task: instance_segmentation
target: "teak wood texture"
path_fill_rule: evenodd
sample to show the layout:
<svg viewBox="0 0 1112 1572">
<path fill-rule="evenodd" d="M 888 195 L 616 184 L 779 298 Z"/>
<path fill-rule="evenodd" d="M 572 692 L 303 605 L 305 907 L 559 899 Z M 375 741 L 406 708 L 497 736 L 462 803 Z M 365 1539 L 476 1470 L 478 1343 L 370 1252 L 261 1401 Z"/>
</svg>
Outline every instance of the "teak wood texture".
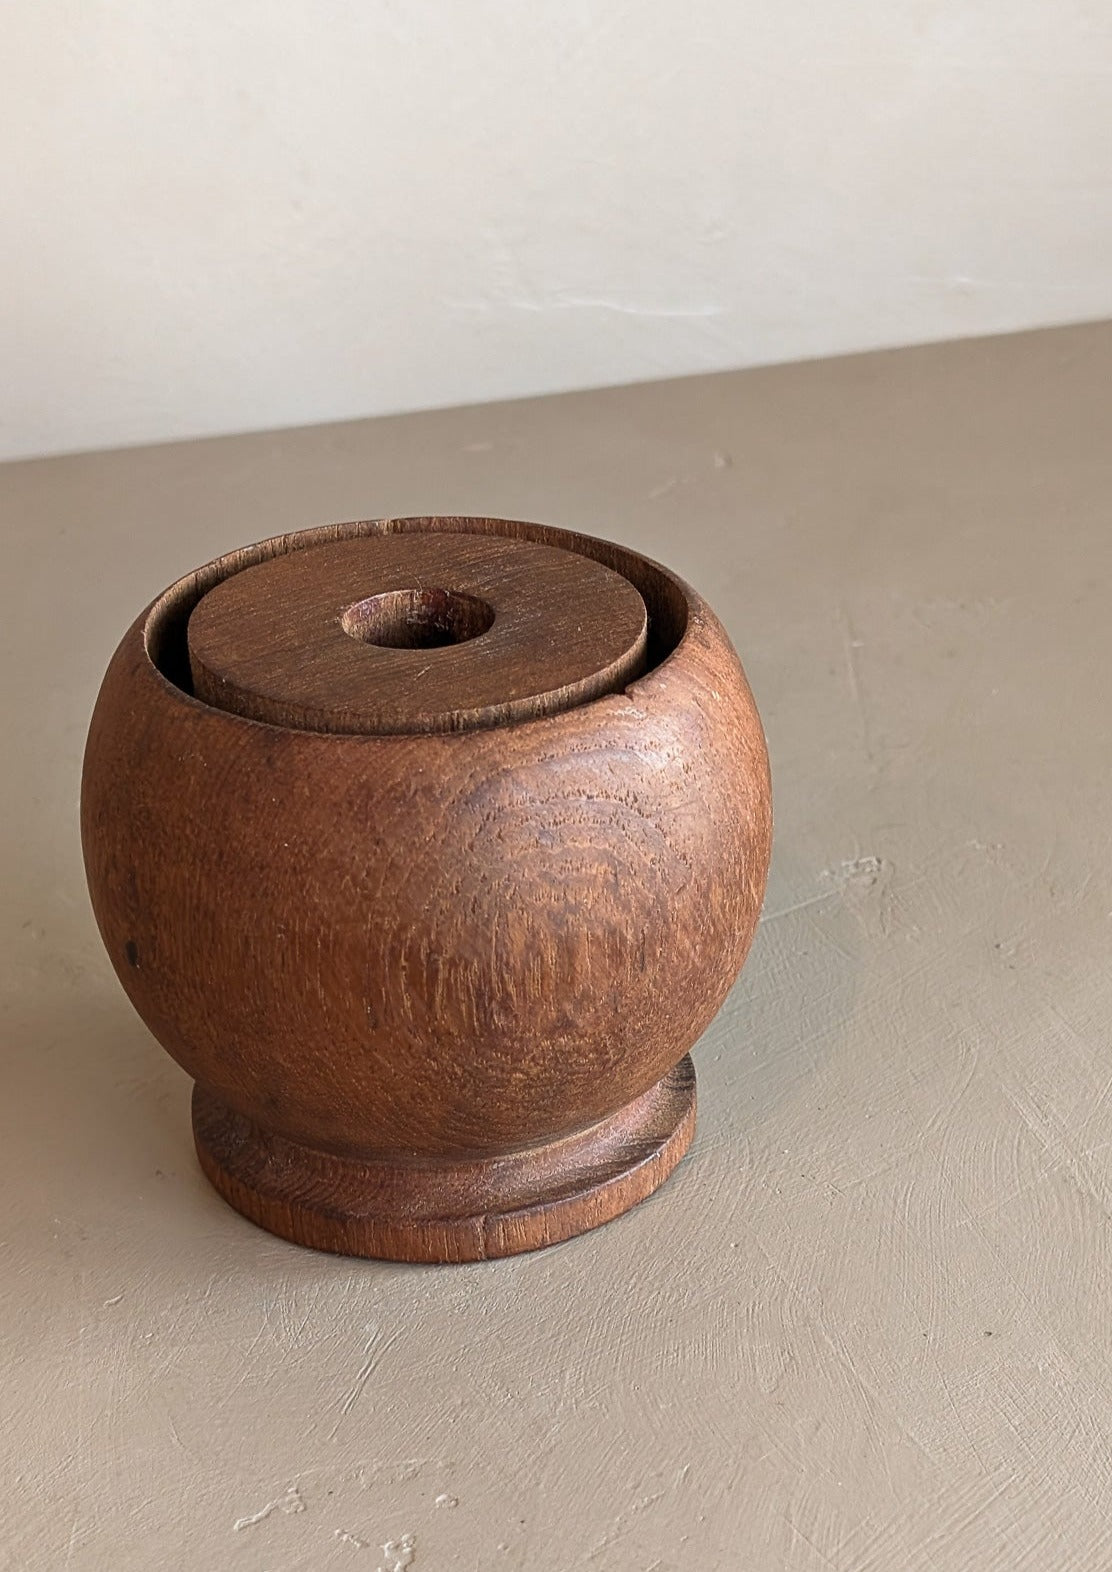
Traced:
<svg viewBox="0 0 1112 1572">
<path fill-rule="evenodd" d="M 132 1002 L 161 1043 L 195 1079 L 194 1127 L 202 1168 L 231 1205 L 269 1230 L 315 1248 L 416 1261 L 467 1261 L 537 1248 L 603 1223 L 650 1194 L 683 1156 L 694 1129 L 694 1073 L 687 1055 L 738 974 L 755 930 L 767 873 L 771 827 L 767 751 L 752 697 L 727 635 L 702 599 L 659 564 L 603 540 L 496 519 L 433 518 L 357 522 L 276 538 L 213 562 L 162 594 L 126 634 L 104 680 L 87 743 L 81 814 L 87 873 L 102 938 Z"/>
</svg>

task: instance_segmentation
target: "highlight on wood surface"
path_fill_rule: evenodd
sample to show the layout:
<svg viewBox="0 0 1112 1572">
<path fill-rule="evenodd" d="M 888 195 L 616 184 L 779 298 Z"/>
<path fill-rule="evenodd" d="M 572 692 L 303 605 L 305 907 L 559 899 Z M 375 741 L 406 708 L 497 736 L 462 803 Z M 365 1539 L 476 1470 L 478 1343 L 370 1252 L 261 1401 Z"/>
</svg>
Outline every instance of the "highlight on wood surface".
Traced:
<svg viewBox="0 0 1112 1572">
<path fill-rule="evenodd" d="M 171 586 L 133 624 L 108 667 L 88 736 L 82 794 L 82 832 L 89 887 L 104 943 L 130 999 L 159 1042 L 195 1079 L 194 1131 L 202 1169 L 232 1206 L 270 1231 L 316 1248 L 413 1261 L 468 1261 L 541 1247 L 606 1222 L 653 1192 L 681 1159 L 694 1133 L 695 1081 L 688 1051 L 716 1013 L 745 960 L 763 899 L 772 830 L 767 755 L 759 718 L 732 644 L 704 600 L 664 567 L 612 543 L 540 525 L 485 518 L 433 517 L 354 522 L 280 536 L 218 559 Z"/>
</svg>

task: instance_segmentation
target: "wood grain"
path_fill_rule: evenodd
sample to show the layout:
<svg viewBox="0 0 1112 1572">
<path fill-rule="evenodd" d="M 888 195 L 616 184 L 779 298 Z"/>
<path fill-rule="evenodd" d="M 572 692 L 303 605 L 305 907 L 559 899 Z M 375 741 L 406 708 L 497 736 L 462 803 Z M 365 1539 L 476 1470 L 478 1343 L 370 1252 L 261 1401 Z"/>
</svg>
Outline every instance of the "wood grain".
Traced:
<svg viewBox="0 0 1112 1572">
<path fill-rule="evenodd" d="M 621 574 L 577 553 L 525 540 L 505 540 L 447 531 L 417 535 L 367 535 L 290 553 L 233 574 L 206 594 L 189 616 L 188 643 L 194 691 L 209 703 L 275 724 L 334 732 L 397 733 L 465 730 L 554 714 L 624 685 L 644 667 L 648 624 L 646 607 L 635 587 Z"/>
<path fill-rule="evenodd" d="M 691 1105 L 668 1078 L 719 1007 L 749 948 L 763 893 L 771 836 L 767 760 L 760 724 L 734 649 L 704 602 L 663 568 L 607 543 L 513 522 L 429 519 L 356 524 L 265 543 L 182 580 L 133 626 L 108 671 L 90 731 L 84 780 L 83 832 L 90 888 L 106 945 L 130 997 L 159 1040 L 203 1088 L 198 1143 L 224 1194 L 266 1226 L 293 1234 L 288 1204 L 264 1178 L 251 1206 L 243 1198 L 260 1163 L 243 1152 L 278 1139 L 300 1200 L 295 1236 L 309 1243 L 432 1259 L 525 1248 L 593 1226 L 661 1180 L 691 1138 Z M 482 672 L 451 705 L 451 662 L 496 633 L 422 653 L 443 656 L 434 701 L 409 733 L 394 730 L 409 677 L 385 682 L 386 731 L 350 731 L 353 715 L 373 726 L 380 701 L 372 684 L 344 685 L 365 649 L 335 625 L 344 595 L 421 579 L 434 561 L 440 586 L 506 608 L 505 673 L 518 699 L 531 658 L 540 676 L 537 718 L 459 729 L 441 720 L 499 702 Z M 275 656 L 276 681 L 293 686 L 302 719 L 309 713 L 298 655 L 316 641 L 338 653 L 341 730 L 330 732 L 248 718 L 267 680 L 239 637 L 256 608 L 270 637 L 288 621 L 295 635 Z M 372 1206 L 391 1167 L 408 1186 L 417 1163 L 438 1171 L 439 1218 L 412 1211 L 407 1239 L 396 1196 L 376 1222 Z M 593 606 L 573 612 L 579 636 L 551 652 L 540 609 L 560 601 L 559 584 L 593 586 Z M 552 678 L 573 669 L 583 692 L 620 680 L 623 688 L 544 714 Z M 477 1230 L 471 1189 L 447 1202 L 460 1174 L 487 1173 L 491 1227 Z M 204 674 L 220 673 L 221 708 L 187 692 L 187 639 Z M 528 1151 L 528 1182 L 503 1193 L 493 1184 L 510 1154 Z M 418 652 L 376 647 L 383 669 Z M 599 1194 L 598 1145 L 612 1174 Z"/>
</svg>

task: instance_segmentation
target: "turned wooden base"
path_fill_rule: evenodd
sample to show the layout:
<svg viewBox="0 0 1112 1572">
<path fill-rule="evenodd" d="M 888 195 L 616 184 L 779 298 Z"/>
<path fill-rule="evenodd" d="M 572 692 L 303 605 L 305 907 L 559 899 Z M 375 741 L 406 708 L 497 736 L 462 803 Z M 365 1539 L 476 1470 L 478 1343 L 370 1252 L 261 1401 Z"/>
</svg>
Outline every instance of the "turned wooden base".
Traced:
<svg viewBox="0 0 1112 1572">
<path fill-rule="evenodd" d="M 233 1208 L 271 1232 L 303 1245 L 343 1254 L 413 1262 L 465 1262 L 517 1254 L 559 1242 L 607 1222 L 645 1199 L 664 1182 L 687 1150 L 695 1129 L 696 1097 L 695 1072 L 689 1055 L 647 1092 L 586 1132 L 503 1156 L 464 1161 L 374 1160 L 340 1157 L 269 1134 L 197 1085 L 193 1095 L 193 1128 L 201 1166 L 216 1189 Z"/>
</svg>

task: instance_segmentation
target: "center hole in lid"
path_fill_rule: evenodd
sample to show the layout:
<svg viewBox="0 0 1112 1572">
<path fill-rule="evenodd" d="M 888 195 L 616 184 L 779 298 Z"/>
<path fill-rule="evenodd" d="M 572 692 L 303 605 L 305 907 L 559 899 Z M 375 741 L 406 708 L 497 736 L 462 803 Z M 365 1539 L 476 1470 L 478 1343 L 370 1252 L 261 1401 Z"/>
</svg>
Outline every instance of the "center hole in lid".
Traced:
<svg viewBox="0 0 1112 1572">
<path fill-rule="evenodd" d="M 413 588 L 384 592 L 354 603 L 344 611 L 340 619 L 343 630 L 348 636 L 376 646 L 399 649 L 430 649 L 464 643 L 487 632 L 495 620 L 494 608 L 478 597 L 441 588 Z"/>
</svg>

